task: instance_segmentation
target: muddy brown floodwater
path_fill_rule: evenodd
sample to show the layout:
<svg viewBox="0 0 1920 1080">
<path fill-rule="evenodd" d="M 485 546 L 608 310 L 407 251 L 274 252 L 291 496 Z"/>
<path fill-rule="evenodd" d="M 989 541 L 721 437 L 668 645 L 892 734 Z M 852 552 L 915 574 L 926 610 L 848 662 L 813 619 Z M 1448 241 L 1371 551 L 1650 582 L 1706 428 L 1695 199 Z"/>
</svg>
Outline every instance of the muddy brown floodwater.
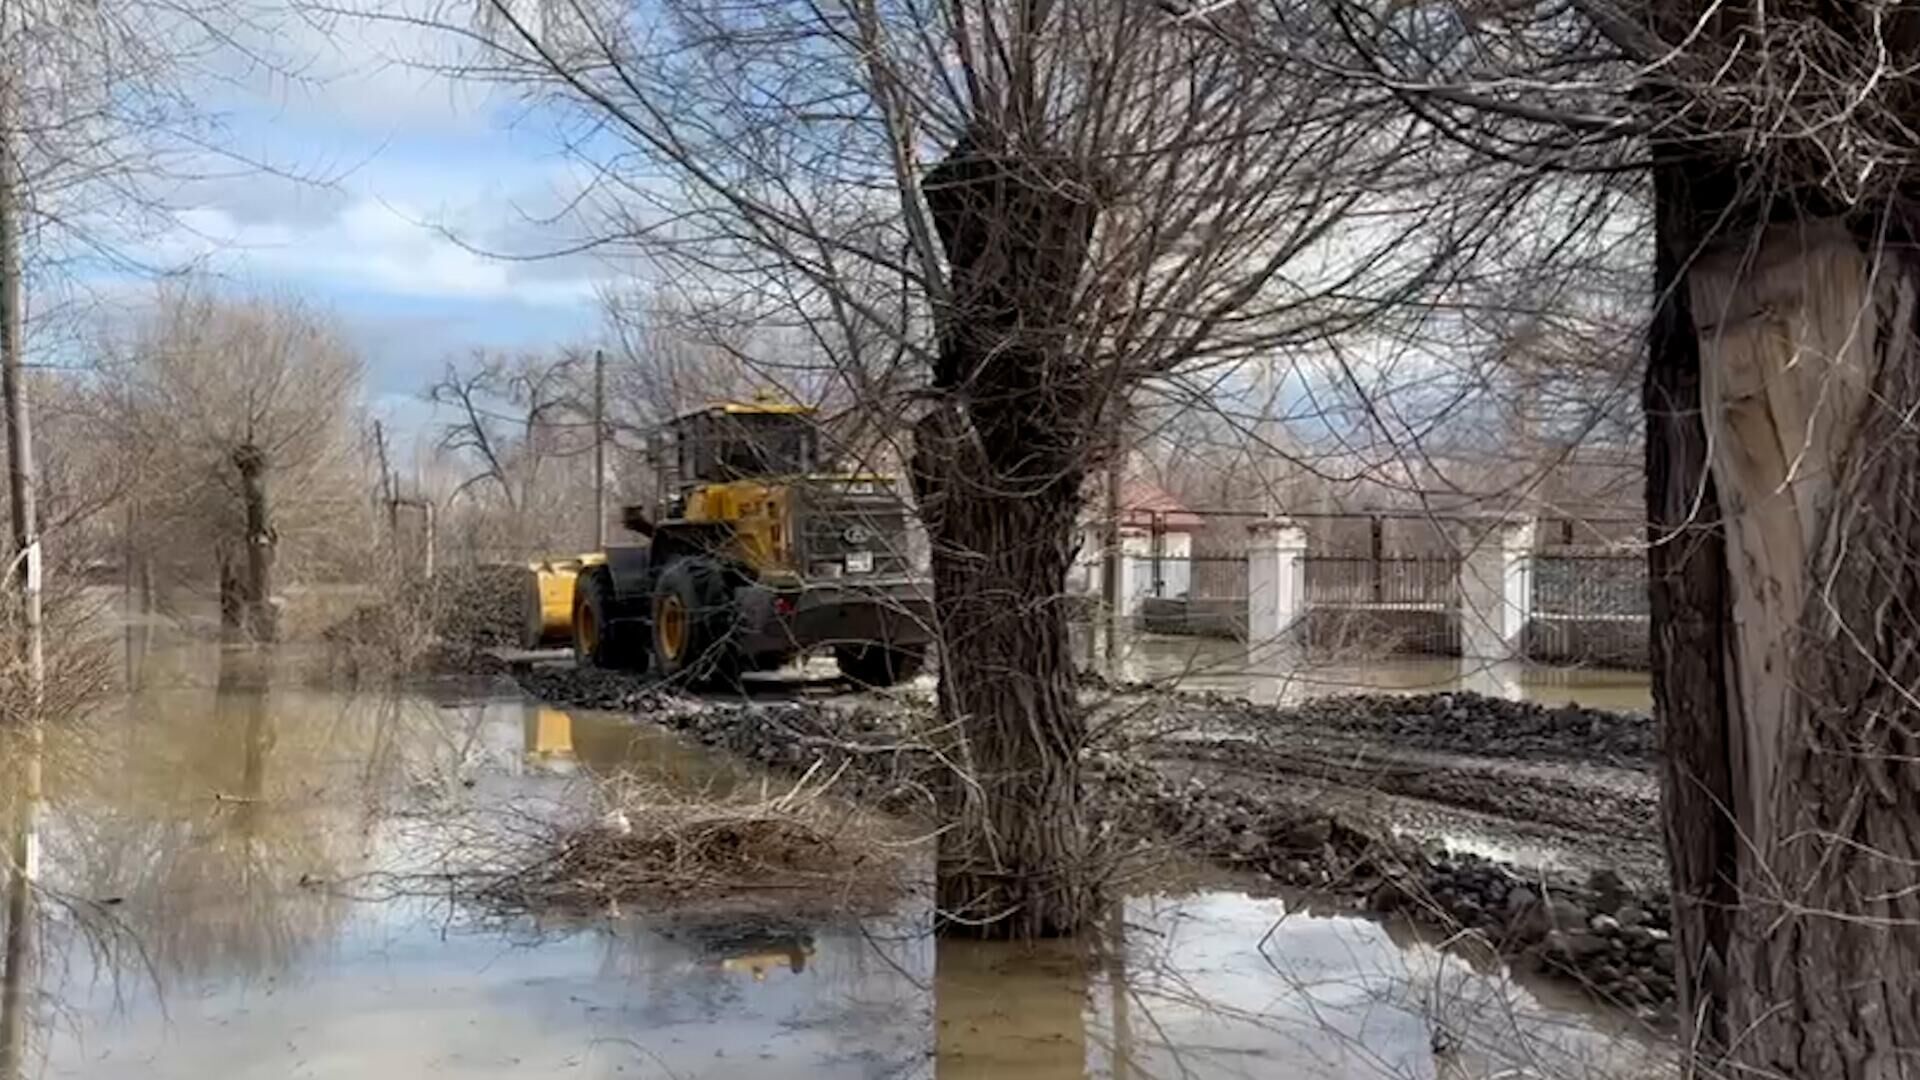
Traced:
<svg viewBox="0 0 1920 1080">
<path fill-rule="evenodd" d="M 1073 1077 L 1632 1077 L 1657 1075 L 1664 1053 L 1625 1024 L 1488 962 L 1443 950 L 1405 926 L 1319 912 L 1306 899 L 1252 893 L 1229 882 L 1125 897 L 1085 941 L 1027 947 L 934 940 L 924 899 L 874 919 L 818 924 L 623 913 L 587 920 L 500 920 L 422 890 L 380 886 L 432 868 L 470 808 L 528 798 L 579 803 L 596 778 L 627 768 L 698 791 L 759 782 L 755 773 L 625 717 L 554 710 L 524 701 L 504 682 L 395 696 L 317 689 L 215 648 L 177 649 L 148 658 L 141 688 L 88 728 L 59 732 L 48 748 L 49 801 L 42 819 L 45 955 L 34 1016 L 36 1075 L 61 1078 L 672 1077 L 1068 1078 Z"/>
</svg>

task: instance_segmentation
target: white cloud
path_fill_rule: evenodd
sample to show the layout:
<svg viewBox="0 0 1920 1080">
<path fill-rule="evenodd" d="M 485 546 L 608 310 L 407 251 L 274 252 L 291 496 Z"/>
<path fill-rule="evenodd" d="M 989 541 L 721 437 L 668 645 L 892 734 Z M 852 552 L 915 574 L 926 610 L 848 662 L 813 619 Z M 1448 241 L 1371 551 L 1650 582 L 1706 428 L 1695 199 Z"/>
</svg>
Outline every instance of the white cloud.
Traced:
<svg viewBox="0 0 1920 1080">
<path fill-rule="evenodd" d="M 404 6 L 391 0 L 344 0 L 327 12 L 289 0 L 260 0 L 249 8 L 252 17 L 236 36 L 247 52 L 228 58 L 222 104 L 277 110 L 295 122 L 316 122 L 374 133 L 473 131 L 484 129 L 499 92 L 478 80 L 452 78 L 441 72 L 457 66 L 464 47 L 459 36 L 404 17 Z M 254 63 L 254 57 L 270 57 L 270 63 Z"/>
<path fill-rule="evenodd" d="M 339 214 L 324 222 L 300 226 L 281 222 L 244 222 L 217 205 L 193 209 L 180 214 L 182 228 L 163 240 L 154 253 L 156 262 L 202 264 L 216 272 L 297 283 L 320 292 L 372 292 L 404 297 L 463 299 L 512 299 L 526 304 L 568 306 L 588 304 L 595 296 L 595 279 L 584 271 L 571 275 L 517 272 L 521 265 L 472 251 L 422 223 L 429 215 L 362 197 L 347 204 Z"/>
</svg>

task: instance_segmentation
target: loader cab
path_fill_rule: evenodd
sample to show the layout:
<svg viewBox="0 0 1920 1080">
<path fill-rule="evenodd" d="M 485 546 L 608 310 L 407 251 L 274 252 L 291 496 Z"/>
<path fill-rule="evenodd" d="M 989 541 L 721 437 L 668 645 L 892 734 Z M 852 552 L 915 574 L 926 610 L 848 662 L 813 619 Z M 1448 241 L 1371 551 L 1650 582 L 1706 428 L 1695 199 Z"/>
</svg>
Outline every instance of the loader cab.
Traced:
<svg viewBox="0 0 1920 1080">
<path fill-rule="evenodd" d="M 819 441 L 814 408 L 775 402 L 733 403 L 729 402 L 682 415 L 667 425 L 666 433 L 672 445 L 659 456 L 671 471 L 666 493 L 670 502 L 669 517 L 679 516 L 690 491 L 709 485 L 808 475 L 818 468 Z"/>
</svg>

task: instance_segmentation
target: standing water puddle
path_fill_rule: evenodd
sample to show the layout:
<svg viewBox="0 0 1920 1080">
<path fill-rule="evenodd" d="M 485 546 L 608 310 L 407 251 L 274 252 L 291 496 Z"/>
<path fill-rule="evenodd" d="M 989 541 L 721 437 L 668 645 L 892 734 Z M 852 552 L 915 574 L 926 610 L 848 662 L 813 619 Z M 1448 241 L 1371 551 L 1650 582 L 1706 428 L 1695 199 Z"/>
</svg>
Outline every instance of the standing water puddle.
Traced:
<svg viewBox="0 0 1920 1080">
<path fill-rule="evenodd" d="M 589 920 L 491 920 L 422 889 L 367 898 L 382 872 L 425 870 L 449 838 L 436 807 L 538 796 L 579 801 L 587 777 L 626 768 L 709 791 L 761 778 L 626 717 L 552 711 L 493 687 L 467 702 L 193 683 L 176 676 L 88 730 L 50 745 L 43 875 L 63 902 L 43 904 L 45 954 L 34 1034 L 43 1077 L 941 1077 L 1620 1077 L 1654 1075 L 1659 1055 L 1615 1021 L 1432 946 L 1404 927 L 1315 912 L 1297 902 L 1230 891 L 1126 897 L 1085 942 L 1018 946 L 934 940 L 922 898 L 884 917 L 824 926 L 617 914 Z"/>
</svg>

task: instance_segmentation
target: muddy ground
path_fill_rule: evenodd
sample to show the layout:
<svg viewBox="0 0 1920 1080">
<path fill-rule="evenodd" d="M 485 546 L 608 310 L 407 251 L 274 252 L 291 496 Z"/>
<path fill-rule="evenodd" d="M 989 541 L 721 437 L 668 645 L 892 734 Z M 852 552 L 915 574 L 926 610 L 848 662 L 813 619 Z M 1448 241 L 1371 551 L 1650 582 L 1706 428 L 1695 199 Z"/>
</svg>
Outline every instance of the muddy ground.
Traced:
<svg viewBox="0 0 1920 1080">
<path fill-rule="evenodd" d="M 1088 796 L 1121 845 L 1140 858 L 1172 848 L 1266 875 L 1283 884 L 1326 891 L 1361 909 L 1402 911 L 1447 933 L 1468 932 L 1496 950 L 1588 986 L 1599 997 L 1650 1018 L 1671 1017 L 1673 981 L 1652 763 L 1654 732 L 1648 717 L 1568 707 L 1553 709 L 1461 693 L 1324 699 L 1289 708 L 1258 706 L 1236 699 L 1095 684 L 1083 692 L 1098 734 L 1087 761 Z M 931 706 L 924 695 L 773 689 L 754 696 L 687 695 L 629 675 L 554 666 L 516 673 L 526 691 L 557 704 L 633 713 L 765 765 L 799 771 L 818 761 L 845 770 L 844 790 L 896 813 L 928 809 L 941 771 L 930 745 Z"/>
<path fill-rule="evenodd" d="M 1569 707 L 1549 708 L 1461 693 L 1414 696 L 1367 696 L 1321 699 L 1293 708 L 1263 707 L 1229 699 L 1164 696 L 1140 706 L 1142 728 L 1152 725 L 1154 757 L 1165 766 L 1184 761 L 1195 775 L 1257 790 L 1292 789 L 1334 808 L 1361 811 L 1414 838 L 1433 840 L 1526 866 L 1582 877 L 1608 870 L 1645 889 L 1657 889 L 1666 877 L 1658 827 L 1658 786 L 1652 774 L 1654 725 L 1644 716 Z"/>
</svg>

